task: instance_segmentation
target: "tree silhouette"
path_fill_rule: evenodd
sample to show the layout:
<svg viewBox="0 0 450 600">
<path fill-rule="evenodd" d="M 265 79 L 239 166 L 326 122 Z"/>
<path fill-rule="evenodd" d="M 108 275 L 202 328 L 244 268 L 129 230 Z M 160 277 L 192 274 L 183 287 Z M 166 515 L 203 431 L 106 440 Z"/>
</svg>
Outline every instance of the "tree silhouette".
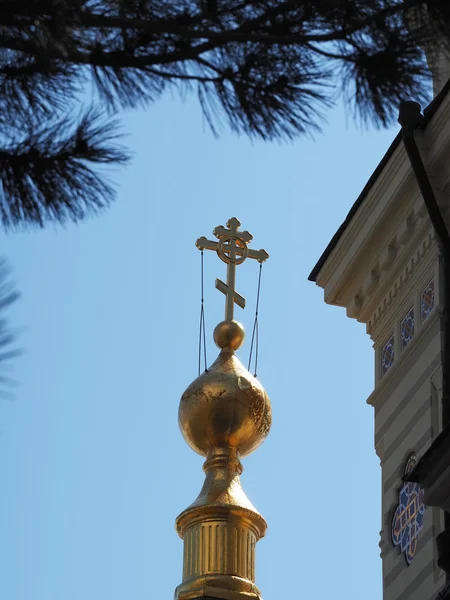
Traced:
<svg viewBox="0 0 450 600">
<path fill-rule="evenodd" d="M 410 98 L 425 102 L 429 75 L 422 48 L 450 38 L 450 5 L 447 0 L 324 0 L 282 1 L 208 0 L 172 2 L 138 0 L 0 0 L 0 142 L 1 218 L 5 227 L 21 224 L 43 225 L 49 221 L 77 221 L 109 204 L 114 194 L 111 185 L 95 170 L 98 164 L 124 164 L 128 153 L 117 144 L 117 124 L 109 118 L 120 109 L 148 105 L 170 88 L 196 93 L 211 128 L 218 134 L 227 126 L 232 131 L 263 139 L 285 139 L 317 130 L 325 113 L 341 92 L 355 117 L 384 127 L 395 120 L 399 101 Z M 79 94 L 88 82 L 95 83 L 95 107 L 80 114 Z M 107 119 L 100 113 L 99 108 L 109 112 Z"/>
</svg>

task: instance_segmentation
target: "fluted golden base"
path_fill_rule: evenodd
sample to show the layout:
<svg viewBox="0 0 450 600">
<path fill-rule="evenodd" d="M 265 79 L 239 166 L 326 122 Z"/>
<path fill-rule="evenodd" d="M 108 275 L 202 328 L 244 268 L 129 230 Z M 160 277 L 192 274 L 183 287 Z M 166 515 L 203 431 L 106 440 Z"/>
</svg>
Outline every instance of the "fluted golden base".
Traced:
<svg viewBox="0 0 450 600">
<path fill-rule="evenodd" d="M 219 448 L 209 454 L 204 466 L 206 477 L 204 485 L 198 497 L 176 520 L 177 531 L 184 541 L 183 580 L 175 592 L 175 600 L 192 600 L 204 596 L 208 596 L 222 600 L 260 600 L 260 593 L 255 584 L 255 551 L 258 540 L 264 536 L 267 526 L 265 520 L 249 501 L 241 486 L 239 476 L 242 471 L 242 466 L 236 452 L 229 448 Z"/>
</svg>

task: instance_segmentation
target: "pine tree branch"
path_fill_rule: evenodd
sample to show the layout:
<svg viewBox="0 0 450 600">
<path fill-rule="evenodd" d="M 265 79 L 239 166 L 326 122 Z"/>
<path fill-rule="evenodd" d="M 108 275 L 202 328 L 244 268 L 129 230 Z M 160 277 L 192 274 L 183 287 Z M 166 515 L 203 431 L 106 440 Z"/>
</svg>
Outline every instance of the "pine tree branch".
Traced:
<svg viewBox="0 0 450 600">
<path fill-rule="evenodd" d="M 91 169 L 90 164 L 126 164 L 128 157 L 127 153 L 115 144 L 118 137 L 115 121 L 104 121 L 97 112 L 88 111 L 76 125 L 68 118 L 57 121 L 45 128 L 32 130 L 18 142 L 14 138 L 0 150 L 0 180 L 2 184 L 2 195 L 0 199 L 1 218 L 4 226 L 13 226 L 21 223 L 36 224 L 42 226 L 48 221 L 57 221 L 62 223 L 68 220 L 77 221 L 84 219 L 87 214 L 98 212 L 112 201 L 114 194 L 112 186 Z"/>
<path fill-rule="evenodd" d="M 88 167 L 91 157 L 81 157 L 77 145 L 66 144 L 66 136 L 56 136 L 52 146 L 46 131 L 53 131 L 52 118 L 63 122 L 58 114 L 67 113 L 86 79 L 94 80 L 101 104 L 113 110 L 144 105 L 159 98 L 168 87 L 196 91 L 209 124 L 216 134 L 225 115 L 231 130 L 265 139 L 288 138 L 317 129 L 325 109 L 331 105 L 341 84 L 346 100 L 363 120 L 385 125 L 393 121 L 399 100 L 412 95 L 422 101 L 427 81 L 426 63 L 416 40 L 429 40 L 431 31 L 442 33 L 450 24 L 450 11 L 445 0 L 427 0 L 431 23 L 420 15 L 425 0 L 273 0 L 247 1 L 203 0 L 179 3 L 145 0 L 73 0 L 69 3 L 58 0 L 3 0 L 0 16 L 0 126 L 16 134 L 0 141 L 2 147 L 3 222 L 9 225 L 23 220 L 42 224 L 48 219 L 80 218 L 97 205 L 78 191 L 69 200 L 68 185 L 76 185 L 78 175 L 86 185 L 94 175 Z M 409 32 L 404 11 L 419 11 L 413 39 Z M 90 187 L 110 202 L 110 191 L 96 181 Z M 59 189 L 60 201 L 52 201 L 51 188 Z M 76 160 L 71 162 L 69 155 L 75 151 Z M 43 123 L 36 134 L 36 122 Z"/>
<path fill-rule="evenodd" d="M 356 32 L 372 25 L 375 19 L 381 23 L 386 19 L 425 5 L 424 0 L 404 0 L 400 2 L 393 2 L 384 6 L 375 4 L 373 10 L 369 10 L 362 18 L 355 18 L 341 27 L 334 27 L 325 33 L 314 33 L 310 32 L 274 34 L 270 30 L 270 21 L 272 17 L 282 15 L 299 9 L 300 2 L 281 2 L 270 8 L 256 18 L 248 18 L 238 27 L 234 22 L 228 30 L 221 25 L 211 28 L 209 23 L 199 14 L 194 17 L 149 19 L 104 14 L 86 11 L 79 12 L 72 21 L 68 20 L 66 24 L 69 27 L 104 30 L 123 29 L 134 30 L 158 36 L 171 34 L 185 38 L 206 40 L 215 47 L 232 42 L 246 43 L 251 42 L 271 45 L 276 44 L 291 45 L 304 44 L 310 42 L 326 42 L 342 40 Z M 0 16 L 0 25 L 21 24 L 12 17 Z M 30 23 L 30 18 L 26 17 L 25 23 Z M 251 2 L 244 5 L 255 5 Z"/>
<path fill-rule="evenodd" d="M 10 397 L 13 395 L 6 389 L 14 383 L 7 373 L 11 368 L 10 360 L 18 356 L 22 353 L 20 349 L 16 347 L 16 340 L 17 336 L 10 326 L 9 320 L 4 316 L 6 311 L 19 299 L 20 295 L 10 279 L 11 273 L 5 258 L 0 258 L 0 314 L 2 315 L 0 319 L 0 396 L 5 397 Z"/>
<path fill-rule="evenodd" d="M 56 110 L 61 110 L 66 106 L 68 98 L 72 98 L 81 88 L 79 75 L 73 67 L 58 61 L 51 62 L 45 57 L 39 59 L 25 55 L 0 50 L 0 111 L 4 116 L 9 115 L 10 122 L 26 115 L 33 115 L 34 119 L 47 118 L 54 114 Z"/>
</svg>

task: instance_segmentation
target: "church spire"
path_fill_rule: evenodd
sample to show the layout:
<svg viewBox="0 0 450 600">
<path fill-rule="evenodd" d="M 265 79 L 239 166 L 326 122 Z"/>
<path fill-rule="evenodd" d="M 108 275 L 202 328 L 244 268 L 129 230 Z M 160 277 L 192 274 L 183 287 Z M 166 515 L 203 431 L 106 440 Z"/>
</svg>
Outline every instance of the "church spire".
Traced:
<svg viewBox="0 0 450 600">
<path fill-rule="evenodd" d="M 247 247 L 253 236 L 246 231 L 239 231 L 240 223 L 234 218 L 227 222 L 227 228 L 217 227 L 213 232 L 218 241 L 210 241 L 203 237 L 196 241 L 197 248 L 214 250 L 227 265 L 227 283 L 216 279 L 216 286 L 226 297 L 225 320 L 217 325 L 214 331 L 214 341 L 221 351 L 213 365 L 193 382 L 182 395 L 179 408 L 179 424 L 184 438 L 193 450 L 206 457 L 203 468 L 206 476 L 202 490 L 196 500 L 177 517 L 176 530 L 184 542 L 183 569 L 182 583 L 175 590 L 175 600 L 190 600 L 206 598 L 224 600 L 258 600 L 261 594 L 255 584 L 255 545 L 265 534 L 267 523 L 251 503 L 241 487 L 240 478 L 243 469 L 240 458 L 254 451 L 264 440 L 269 431 L 271 423 L 271 410 L 269 398 L 260 382 L 248 372 L 234 353 L 243 343 L 245 335 L 243 326 L 234 319 L 234 303 L 244 308 L 245 300 L 236 290 L 236 267 L 250 257 L 262 263 L 270 256 L 263 250 L 255 251 Z"/>
</svg>

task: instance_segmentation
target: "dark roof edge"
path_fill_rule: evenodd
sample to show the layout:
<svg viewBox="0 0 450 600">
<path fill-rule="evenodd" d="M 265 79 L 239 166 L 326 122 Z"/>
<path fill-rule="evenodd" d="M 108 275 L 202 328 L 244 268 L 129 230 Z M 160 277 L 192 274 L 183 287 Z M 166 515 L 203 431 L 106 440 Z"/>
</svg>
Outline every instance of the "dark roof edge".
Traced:
<svg viewBox="0 0 450 600">
<path fill-rule="evenodd" d="M 309 281 L 315 282 L 318 274 L 336 246 L 353 217 L 373 186 L 391 157 L 401 140 L 401 130 L 396 136 L 385 154 L 365 185 L 362 191 L 353 205 L 350 210 L 344 221 L 334 235 L 312 270 L 308 278 Z M 423 111 L 424 117 L 424 127 L 426 126 L 450 90 L 450 78 L 441 91 Z"/>
</svg>

